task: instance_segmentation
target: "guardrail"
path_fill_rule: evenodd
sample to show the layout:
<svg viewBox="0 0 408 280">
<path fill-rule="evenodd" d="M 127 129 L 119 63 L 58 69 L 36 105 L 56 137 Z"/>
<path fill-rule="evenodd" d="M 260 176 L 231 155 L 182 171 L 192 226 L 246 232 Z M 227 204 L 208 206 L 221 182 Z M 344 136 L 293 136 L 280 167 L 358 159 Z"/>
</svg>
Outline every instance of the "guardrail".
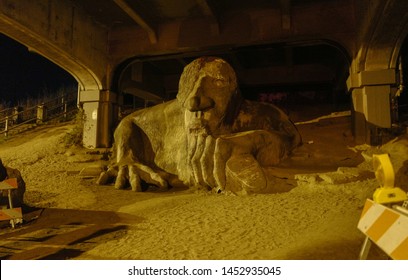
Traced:
<svg viewBox="0 0 408 280">
<path fill-rule="evenodd" d="M 77 111 L 77 106 L 76 95 L 71 94 L 64 97 L 59 97 L 25 109 L 19 106 L 4 109 L 0 111 L 0 132 L 6 137 L 9 135 L 10 131 L 18 129 L 27 124 L 41 124 L 45 122 L 59 118 L 65 119 L 66 121 L 69 115 Z"/>
</svg>

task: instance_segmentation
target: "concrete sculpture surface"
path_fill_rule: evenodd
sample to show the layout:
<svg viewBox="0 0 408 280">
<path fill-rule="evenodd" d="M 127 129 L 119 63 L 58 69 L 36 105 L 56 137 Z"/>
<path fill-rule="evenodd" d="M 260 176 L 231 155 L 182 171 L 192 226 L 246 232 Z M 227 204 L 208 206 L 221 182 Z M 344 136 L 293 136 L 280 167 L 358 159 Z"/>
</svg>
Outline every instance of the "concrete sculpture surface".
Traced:
<svg viewBox="0 0 408 280">
<path fill-rule="evenodd" d="M 213 57 L 203 57 L 195 60 L 185 67 L 179 82 L 179 91 L 175 100 L 137 111 L 125 117 L 115 130 L 112 163 L 108 170 L 102 173 L 98 180 L 98 184 L 105 184 L 115 179 L 115 187 L 121 189 L 130 186 L 133 191 L 141 191 L 144 183 L 166 189 L 171 186 L 180 186 L 206 188 L 215 192 L 230 191 L 238 194 L 271 192 L 264 168 L 278 165 L 282 159 L 290 155 L 291 151 L 300 144 L 301 138 L 296 128 L 283 111 L 271 104 L 249 101 L 243 99 L 238 88 L 236 74 L 230 65 L 222 59 Z"/>
</svg>

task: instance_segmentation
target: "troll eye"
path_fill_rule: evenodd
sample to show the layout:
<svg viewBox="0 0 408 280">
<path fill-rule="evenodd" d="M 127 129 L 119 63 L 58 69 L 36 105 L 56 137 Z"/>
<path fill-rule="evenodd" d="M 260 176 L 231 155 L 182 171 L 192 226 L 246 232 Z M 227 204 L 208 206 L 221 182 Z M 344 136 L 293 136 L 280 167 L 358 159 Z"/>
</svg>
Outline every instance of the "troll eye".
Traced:
<svg viewBox="0 0 408 280">
<path fill-rule="evenodd" d="M 223 87 L 227 85 L 227 81 L 228 80 L 219 78 L 214 80 L 214 84 L 218 87 Z"/>
</svg>

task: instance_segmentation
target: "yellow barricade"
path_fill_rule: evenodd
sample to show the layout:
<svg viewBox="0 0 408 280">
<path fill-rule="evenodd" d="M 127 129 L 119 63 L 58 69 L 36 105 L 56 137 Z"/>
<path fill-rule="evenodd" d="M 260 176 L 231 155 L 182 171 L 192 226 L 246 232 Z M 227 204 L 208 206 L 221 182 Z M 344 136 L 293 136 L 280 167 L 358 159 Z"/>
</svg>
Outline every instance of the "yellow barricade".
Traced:
<svg viewBox="0 0 408 280">
<path fill-rule="evenodd" d="M 398 260 L 408 260 L 408 215 L 377 203 L 369 199 L 367 199 L 358 224 L 358 228 L 366 235 L 366 240 L 360 254 L 360 259 L 366 259 L 370 248 L 371 242 L 373 242 L 393 259 Z"/>
</svg>

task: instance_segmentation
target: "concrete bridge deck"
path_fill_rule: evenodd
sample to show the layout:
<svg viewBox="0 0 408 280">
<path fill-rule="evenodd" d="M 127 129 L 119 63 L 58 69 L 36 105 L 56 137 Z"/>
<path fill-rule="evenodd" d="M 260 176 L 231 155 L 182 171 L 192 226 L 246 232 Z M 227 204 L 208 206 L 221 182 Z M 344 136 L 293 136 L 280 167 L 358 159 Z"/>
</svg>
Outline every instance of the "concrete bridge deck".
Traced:
<svg viewBox="0 0 408 280">
<path fill-rule="evenodd" d="M 227 1 L 199 0 L 168 1 L 162 0 L 143 1 L 109 0 L 100 1 L 84 0 L 23 0 L 19 1 L 5 0 L 0 2 L 0 31 L 54 62 L 69 72 L 79 83 L 78 101 L 87 116 L 84 129 L 84 145 L 89 148 L 109 147 L 112 141 L 111 136 L 126 95 L 134 96 L 152 104 L 172 98 L 177 91 L 178 78 L 183 66 L 195 57 L 203 55 L 218 55 L 227 59 L 236 70 L 239 78 L 250 93 L 264 87 L 269 89 L 288 86 L 305 87 L 327 85 L 334 95 L 351 93 L 352 103 L 354 135 L 362 142 L 370 142 L 378 128 L 390 129 L 393 122 L 391 100 L 397 96 L 401 87 L 399 68 L 399 60 L 404 41 L 408 32 L 408 5 L 406 0 L 380 0 L 368 1 L 334 0 Z"/>
</svg>

